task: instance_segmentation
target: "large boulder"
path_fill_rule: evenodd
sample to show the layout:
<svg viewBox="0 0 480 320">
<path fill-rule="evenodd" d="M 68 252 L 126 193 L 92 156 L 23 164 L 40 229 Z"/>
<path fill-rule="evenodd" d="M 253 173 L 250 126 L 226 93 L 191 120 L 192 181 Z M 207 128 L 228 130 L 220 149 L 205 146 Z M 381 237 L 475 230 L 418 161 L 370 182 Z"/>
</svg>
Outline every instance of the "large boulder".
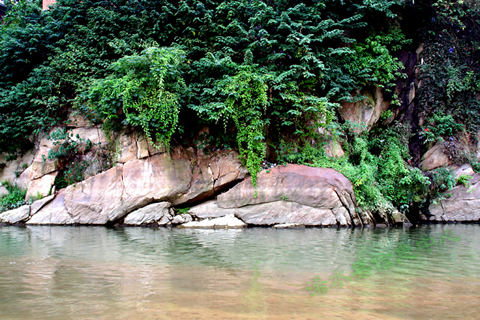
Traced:
<svg viewBox="0 0 480 320">
<path fill-rule="evenodd" d="M 443 141 L 438 141 L 432 148 L 428 150 L 422 158 L 421 167 L 423 171 L 432 170 L 436 168 L 445 166 L 450 163 L 448 156 L 447 156 L 445 147 Z"/>
<path fill-rule="evenodd" d="M 238 158 L 238 154 L 234 151 L 220 151 L 206 156 L 202 151 L 189 157 L 194 159 L 192 165 L 193 166 L 191 182 L 188 191 L 180 197 L 172 200 L 173 205 L 188 203 L 197 202 L 217 194 L 226 187 L 230 186 L 233 182 L 244 179 L 247 176 L 248 172 Z"/>
<path fill-rule="evenodd" d="M 190 161 L 185 158 L 180 158 L 174 159 L 168 154 L 158 154 L 151 157 L 128 162 L 124 165 L 123 174 L 123 180 L 125 188 L 122 200 L 125 206 L 131 210 L 140 208 L 152 202 L 167 201 L 179 198 L 189 189 L 192 178 L 192 170 Z"/>
<path fill-rule="evenodd" d="M 327 225 L 331 224 L 352 225 L 360 225 L 372 223 L 372 219 L 365 213 L 359 215 L 353 188 L 348 179 L 335 170 L 326 168 L 315 168 L 302 165 L 275 166 L 270 172 L 263 171 L 258 174 L 257 181 L 257 189 L 253 186 L 250 179 L 246 179 L 228 191 L 217 197 L 217 205 L 221 208 L 229 209 L 251 206 L 251 208 L 245 208 L 245 212 L 235 211 L 236 216 L 240 217 L 245 223 L 267 225 L 283 223 L 304 223 L 310 225 Z"/>
<path fill-rule="evenodd" d="M 44 206 L 26 222 L 26 224 L 37 225 L 70 225 L 75 223 L 75 222 L 70 215 L 67 210 L 64 203 L 65 199 L 65 190 L 62 190 L 56 195 L 54 199 Z"/>
<path fill-rule="evenodd" d="M 25 199 L 27 200 L 31 197 L 35 197 L 39 195 L 42 197 L 48 196 L 51 192 L 58 172 L 52 172 L 54 173 L 47 174 L 38 179 L 32 180 L 29 182 Z"/>
<path fill-rule="evenodd" d="M 339 110 L 340 115 L 345 120 L 357 125 L 359 126 L 353 130 L 358 133 L 366 130 L 370 130 L 373 126 L 380 118 L 381 114 L 389 108 L 391 103 L 384 100 L 382 89 L 383 88 L 377 87 L 371 92 L 367 91 L 359 92 L 357 93 L 367 97 L 363 100 L 355 102 L 344 102 Z"/>
<path fill-rule="evenodd" d="M 160 202 L 151 204 L 139 209 L 132 212 L 126 216 L 123 223 L 126 225 L 152 225 L 150 224 L 164 225 L 170 223 L 172 216 L 172 209 L 170 209 L 171 204 L 168 202 Z"/>
<path fill-rule="evenodd" d="M 11 210 L 4 212 L 0 214 L 0 222 L 12 224 L 18 223 L 26 221 L 29 217 L 30 213 L 30 206 L 28 205 L 24 205 L 24 206 Z"/>
<path fill-rule="evenodd" d="M 458 185 L 451 190 L 444 193 L 445 199 L 439 201 L 429 207 L 431 217 L 424 217 L 425 220 L 436 221 L 462 221 L 466 222 L 468 221 L 472 222 L 480 220 L 480 174 L 475 174 L 471 180 L 471 186 L 467 188 L 463 185 Z M 446 196 L 451 193 L 451 196 Z"/>
<path fill-rule="evenodd" d="M 67 187 L 65 191 L 65 206 L 75 223 L 84 224 L 105 224 L 119 219 L 129 212 L 127 204 L 123 202 L 122 197 L 124 190 L 124 185 L 122 177 L 124 166 L 119 163 L 117 166 L 100 174 L 90 178 L 84 181 Z"/>
</svg>

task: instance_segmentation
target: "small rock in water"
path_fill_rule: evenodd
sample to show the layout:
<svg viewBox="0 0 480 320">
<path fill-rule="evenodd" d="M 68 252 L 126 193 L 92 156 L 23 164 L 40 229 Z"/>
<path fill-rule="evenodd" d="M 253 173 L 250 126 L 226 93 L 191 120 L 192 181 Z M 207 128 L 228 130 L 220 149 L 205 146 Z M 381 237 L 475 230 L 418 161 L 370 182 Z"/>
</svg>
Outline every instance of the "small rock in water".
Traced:
<svg viewBox="0 0 480 320">
<path fill-rule="evenodd" d="M 192 221 L 181 225 L 178 227 L 187 228 L 242 228 L 246 226 L 244 222 L 234 216 L 234 214 L 230 214 L 223 217 L 211 219 L 207 219 L 200 221 Z"/>
<path fill-rule="evenodd" d="M 305 226 L 304 224 L 300 224 L 291 223 L 287 224 L 278 224 L 273 226 L 273 228 L 284 229 L 294 229 L 305 228 Z"/>
</svg>

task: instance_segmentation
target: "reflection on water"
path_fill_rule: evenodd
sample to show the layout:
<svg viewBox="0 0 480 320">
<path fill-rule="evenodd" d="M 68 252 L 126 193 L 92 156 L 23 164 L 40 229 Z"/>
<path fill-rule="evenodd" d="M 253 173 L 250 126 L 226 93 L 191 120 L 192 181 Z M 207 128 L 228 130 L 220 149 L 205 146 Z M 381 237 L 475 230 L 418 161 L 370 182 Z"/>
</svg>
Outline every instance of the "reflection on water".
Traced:
<svg viewBox="0 0 480 320">
<path fill-rule="evenodd" d="M 320 319 L 480 319 L 480 231 L 476 225 L 434 225 L 413 229 L 320 229 L 276 230 L 259 228 L 242 230 L 208 230 L 128 228 L 110 229 L 99 227 L 0 227 L 0 319 Z M 364 278 L 351 277 L 359 272 L 358 262 L 363 260 L 370 269 Z M 313 295 L 308 286 L 315 279 L 325 282 L 324 288 Z M 459 239 L 439 241 L 448 229 Z M 346 276 L 341 285 L 334 280 L 336 275 Z M 399 248 L 411 248 L 409 259 Z M 429 239 L 429 247 L 423 246 L 425 239 Z"/>
</svg>

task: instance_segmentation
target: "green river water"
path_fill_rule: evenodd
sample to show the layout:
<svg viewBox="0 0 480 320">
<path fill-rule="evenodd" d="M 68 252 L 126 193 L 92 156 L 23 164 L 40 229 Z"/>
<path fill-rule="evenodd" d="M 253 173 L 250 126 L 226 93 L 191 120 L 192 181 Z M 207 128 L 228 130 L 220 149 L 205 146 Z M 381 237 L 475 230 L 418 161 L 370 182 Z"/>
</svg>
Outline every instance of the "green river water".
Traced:
<svg viewBox="0 0 480 320">
<path fill-rule="evenodd" d="M 314 228 L 287 230 L 252 228 L 241 230 L 207 230 L 128 228 L 110 229 L 102 227 L 20 227 L 8 226 L 0 227 L 0 319 L 315 319 L 480 319 L 480 225 L 425 225 L 418 228 L 376 229 Z"/>
</svg>

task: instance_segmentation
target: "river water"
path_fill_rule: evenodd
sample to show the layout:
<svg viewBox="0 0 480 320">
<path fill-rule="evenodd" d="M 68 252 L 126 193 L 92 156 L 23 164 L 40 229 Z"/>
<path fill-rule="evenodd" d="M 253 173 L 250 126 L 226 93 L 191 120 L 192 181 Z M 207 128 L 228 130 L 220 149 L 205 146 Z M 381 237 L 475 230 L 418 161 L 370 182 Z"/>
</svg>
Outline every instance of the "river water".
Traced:
<svg viewBox="0 0 480 320">
<path fill-rule="evenodd" d="M 84 227 L 0 226 L 0 319 L 315 319 L 480 319 L 480 227 L 476 225 L 452 225 L 435 225 L 406 229 L 358 229 L 314 228 L 287 230 L 256 228 L 240 230 L 208 230 Z"/>
</svg>

